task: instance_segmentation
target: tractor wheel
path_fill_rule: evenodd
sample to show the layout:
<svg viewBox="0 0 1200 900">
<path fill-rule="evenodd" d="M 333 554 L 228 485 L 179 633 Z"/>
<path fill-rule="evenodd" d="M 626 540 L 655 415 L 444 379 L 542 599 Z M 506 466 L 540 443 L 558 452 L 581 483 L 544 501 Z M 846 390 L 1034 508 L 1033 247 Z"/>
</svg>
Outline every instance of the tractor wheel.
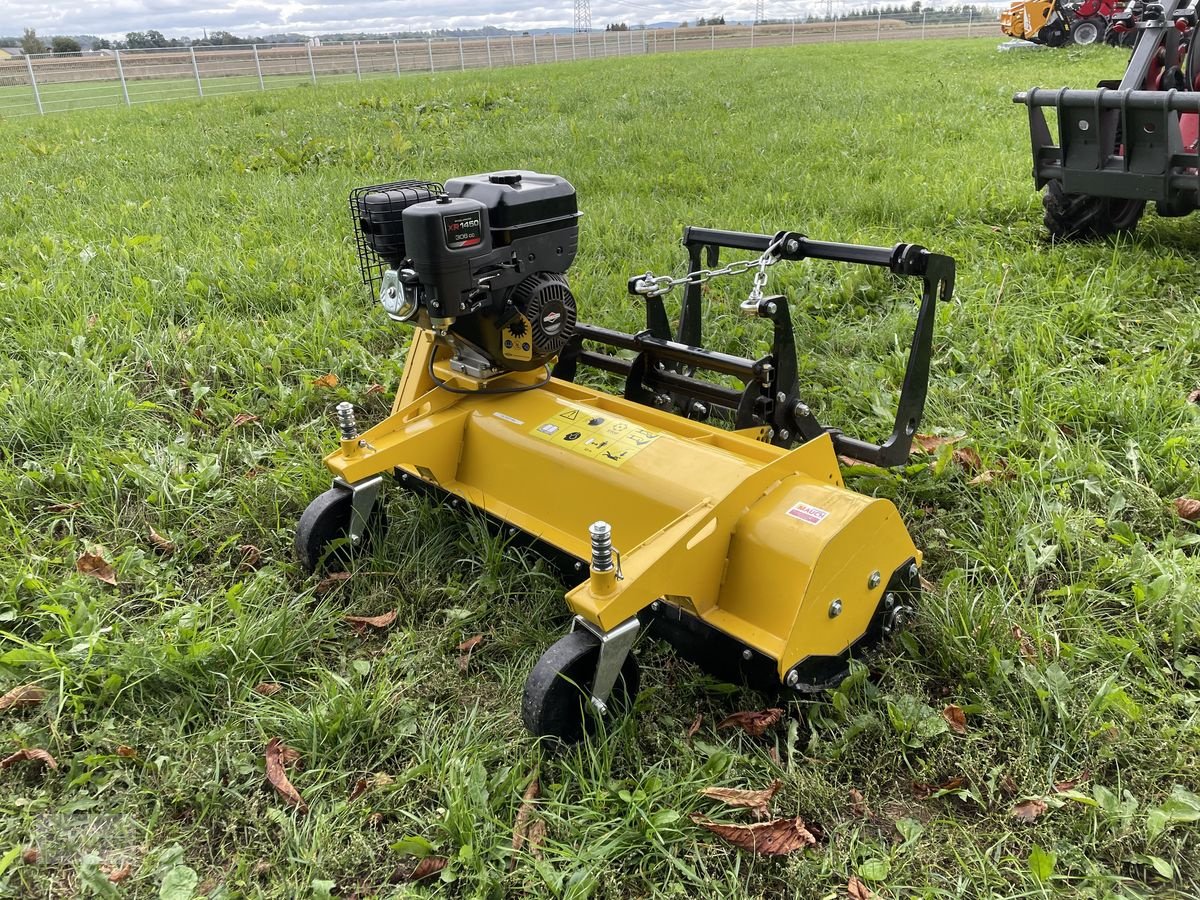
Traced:
<svg viewBox="0 0 1200 900">
<path fill-rule="evenodd" d="M 561 638 L 544 653 L 527 679 L 522 700 L 522 721 L 534 736 L 555 738 L 565 744 L 578 742 L 584 735 L 594 732 L 598 715 L 593 709 L 589 699 L 590 688 L 598 665 L 600 645 L 596 637 L 584 629 L 579 629 Z M 639 687 L 640 672 L 635 656 L 631 653 L 626 657 L 607 704 L 608 713 L 622 714 L 630 709 Z"/>
<path fill-rule="evenodd" d="M 351 490 L 335 487 L 319 495 L 306 508 L 297 525 L 294 542 L 297 557 L 304 571 L 312 573 L 321 568 L 333 572 L 344 571 L 355 559 L 366 555 L 376 535 L 384 530 L 387 518 L 379 500 L 368 517 L 365 530 L 359 543 L 353 546 L 349 540 L 353 495 Z"/>
<path fill-rule="evenodd" d="M 1054 240 L 1086 240 L 1122 233 L 1132 233 L 1145 210 L 1145 201 L 1097 197 L 1063 192 L 1061 182 L 1051 181 L 1047 186 L 1043 197 L 1044 223 Z"/>
<path fill-rule="evenodd" d="M 1103 40 L 1106 24 L 1104 18 L 1097 16 L 1079 20 L 1071 27 L 1071 38 L 1075 45 L 1086 46 L 1099 43 Z"/>
</svg>

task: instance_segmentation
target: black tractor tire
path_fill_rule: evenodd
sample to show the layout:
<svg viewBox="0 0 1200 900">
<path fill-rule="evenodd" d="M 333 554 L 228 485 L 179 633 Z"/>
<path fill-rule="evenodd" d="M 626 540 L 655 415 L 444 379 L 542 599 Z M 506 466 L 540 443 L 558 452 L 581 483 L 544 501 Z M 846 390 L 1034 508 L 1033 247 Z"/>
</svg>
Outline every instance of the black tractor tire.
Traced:
<svg viewBox="0 0 1200 900">
<path fill-rule="evenodd" d="M 1100 16 L 1093 16 L 1077 20 L 1072 26 L 1070 34 L 1074 44 L 1080 46 L 1088 46 L 1102 42 L 1104 38 L 1106 29 L 1106 20 Z"/>
<path fill-rule="evenodd" d="M 374 508 L 368 518 L 362 538 L 356 546 L 348 540 L 354 494 L 349 489 L 334 487 L 317 496 L 308 506 L 301 516 L 296 528 L 294 543 L 297 558 L 304 571 L 311 574 L 320 569 L 331 572 L 345 571 L 356 559 L 366 555 L 377 534 L 381 533 L 386 526 L 386 519 L 381 500 L 377 500 Z"/>
<path fill-rule="evenodd" d="M 1043 198 L 1044 223 L 1053 239 L 1083 241 L 1119 234 L 1128 234 L 1133 232 L 1145 209 L 1145 201 L 1096 197 L 1079 194 L 1069 194 L 1064 191 L 1060 182 L 1052 181 L 1046 187 Z"/>
<path fill-rule="evenodd" d="M 600 643 L 593 634 L 582 628 L 568 634 L 553 644 L 541 657 L 529 676 L 524 687 L 521 712 L 524 725 L 535 736 L 553 738 L 564 744 L 571 744 L 594 732 L 599 716 L 592 708 L 589 697 L 599 659 Z M 621 715 L 630 709 L 640 685 L 640 669 L 632 651 L 626 658 L 607 703 L 608 715 Z"/>
</svg>

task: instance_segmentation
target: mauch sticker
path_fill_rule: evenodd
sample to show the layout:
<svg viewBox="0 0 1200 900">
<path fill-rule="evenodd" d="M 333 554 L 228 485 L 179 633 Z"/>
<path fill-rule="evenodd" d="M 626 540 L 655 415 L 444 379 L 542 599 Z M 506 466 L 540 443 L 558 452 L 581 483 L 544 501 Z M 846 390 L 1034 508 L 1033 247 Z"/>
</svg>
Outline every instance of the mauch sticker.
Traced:
<svg viewBox="0 0 1200 900">
<path fill-rule="evenodd" d="M 823 521 L 830 513 L 826 510 L 822 509 L 800 502 L 797 503 L 787 511 L 788 515 L 810 524 L 816 525 Z"/>
<path fill-rule="evenodd" d="M 532 434 L 562 448 L 613 467 L 619 467 L 661 436 L 657 434 L 625 420 L 614 417 L 605 412 L 566 405 L 553 416 L 533 429 Z"/>
</svg>

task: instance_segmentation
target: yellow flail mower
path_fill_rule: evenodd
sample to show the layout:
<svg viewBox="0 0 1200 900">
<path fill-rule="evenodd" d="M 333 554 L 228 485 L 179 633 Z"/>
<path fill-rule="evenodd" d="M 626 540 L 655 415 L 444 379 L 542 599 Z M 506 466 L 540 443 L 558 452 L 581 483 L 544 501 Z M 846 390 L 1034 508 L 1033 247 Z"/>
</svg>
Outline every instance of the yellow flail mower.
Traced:
<svg viewBox="0 0 1200 900">
<path fill-rule="evenodd" d="M 954 261 L 909 243 L 883 248 L 814 241 L 798 233 L 754 234 L 689 227 L 683 231 L 690 267 L 683 277 L 643 275 L 629 279 L 628 292 L 645 306 L 646 328 L 633 334 L 581 323 L 565 274 L 576 256 L 579 230 L 575 190 L 563 177 L 507 170 L 435 183 L 406 181 L 355 190 L 350 203 L 364 276 L 391 319 L 416 326 L 391 416 L 361 431 L 351 404 L 338 404 L 341 446 L 323 461 L 334 475 L 333 487 L 310 503 L 298 523 L 295 549 L 304 568 L 345 567 L 379 535 L 384 476 L 397 486 L 479 511 L 511 538 L 524 541 L 560 565 L 566 582 L 572 629 L 535 664 L 524 689 L 522 720 L 533 734 L 576 741 L 602 717 L 629 706 L 640 681 L 632 644 L 643 631 L 658 636 L 715 676 L 760 687 L 812 693 L 833 686 L 847 673 L 848 661 L 904 623 L 918 602 L 920 555 L 893 504 L 846 489 L 839 470 L 838 454 L 888 467 L 905 462 L 924 407 L 937 300 L 950 298 Z M 821 423 L 799 393 L 795 340 L 787 297 L 764 293 L 770 265 L 809 258 L 872 266 L 920 279 L 922 290 L 893 432 L 881 445 L 858 440 Z M 773 346 L 759 359 L 703 349 L 701 285 L 712 277 L 751 273 L 754 285 L 740 311 L 770 323 Z M 582 369 L 599 370 L 593 381 L 624 381 L 622 397 L 576 382 Z M 677 286 L 685 288 L 674 334 L 663 298 Z M 718 267 L 722 248 L 758 254 Z"/>
</svg>

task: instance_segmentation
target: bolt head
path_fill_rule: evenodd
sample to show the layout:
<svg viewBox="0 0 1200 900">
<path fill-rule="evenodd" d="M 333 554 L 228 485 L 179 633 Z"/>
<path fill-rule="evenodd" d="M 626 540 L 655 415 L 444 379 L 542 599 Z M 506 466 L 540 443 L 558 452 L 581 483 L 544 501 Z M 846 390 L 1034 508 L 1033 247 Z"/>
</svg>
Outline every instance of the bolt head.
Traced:
<svg viewBox="0 0 1200 900">
<path fill-rule="evenodd" d="M 909 578 L 915 581 L 919 579 L 919 570 L 915 563 L 910 565 L 908 572 Z"/>
<path fill-rule="evenodd" d="M 785 402 L 787 398 L 785 392 L 780 391 L 776 395 L 776 402 L 781 404 Z"/>
<path fill-rule="evenodd" d="M 779 433 L 779 439 L 786 441 L 790 439 L 790 432 L 786 429 L 781 429 Z"/>
<path fill-rule="evenodd" d="M 786 248 L 788 252 L 793 253 L 797 252 L 800 247 L 799 241 L 795 239 L 791 239 L 786 242 Z"/>
<path fill-rule="evenodd" d="M 881 575 L 879 571 L 873 571 L 868 579 L 868 588 L 871 589 L 877 588 L 881 581 Z"/>
<path fill-rule="evenodd" d="M 889 592 L 884 596 L 884 602 L 885 608 L 890 609 L 894 607 L 896 602 L 895 593 Z"/>
<path fill-rule="evenodd" d="M 799 681 L 799 673 L 794 669 L 789 671 L 786 677 L 786 683 L 788 687 L 795 687 Z"/>
<path fill-rule="evenodd" d="M 794 414 L 800 417 L 808 417 L 811 413 L 810 408 L 804 402 L 797 401 L 794 407 Z"/>
<path fill-rule="evenodd" d="M 741 655 L 743 660 L 750 661 L 753 657 L 753 651 L 747 648 L 743 650 Z"/>
<path fill-rule="evenodd" d="M 661 601 L 656 600 L 651 603 L 650 607 L 652 611 L 657 612 L 661 607 Z"/>
<path fill-rule="evenodd" d="M 574 565 L 575 571 L 579 572 L 584 570 L 584 563 L 580 561 L 576 561 Z"/>
<path fill-rule="evenodd" d="M 773 302 L 769 302 L 766 307 L 767 311 L 769 315 L 775 315 L 777 311 L 777 305 Z"/>
<path fill-rule="evenodd" d="M 835 618 L 840 615 L 843 610 L 843 604 L 841 599 L 834 599 L 830 605 L 828 612 L 830 619 Z"/>
</svg>

